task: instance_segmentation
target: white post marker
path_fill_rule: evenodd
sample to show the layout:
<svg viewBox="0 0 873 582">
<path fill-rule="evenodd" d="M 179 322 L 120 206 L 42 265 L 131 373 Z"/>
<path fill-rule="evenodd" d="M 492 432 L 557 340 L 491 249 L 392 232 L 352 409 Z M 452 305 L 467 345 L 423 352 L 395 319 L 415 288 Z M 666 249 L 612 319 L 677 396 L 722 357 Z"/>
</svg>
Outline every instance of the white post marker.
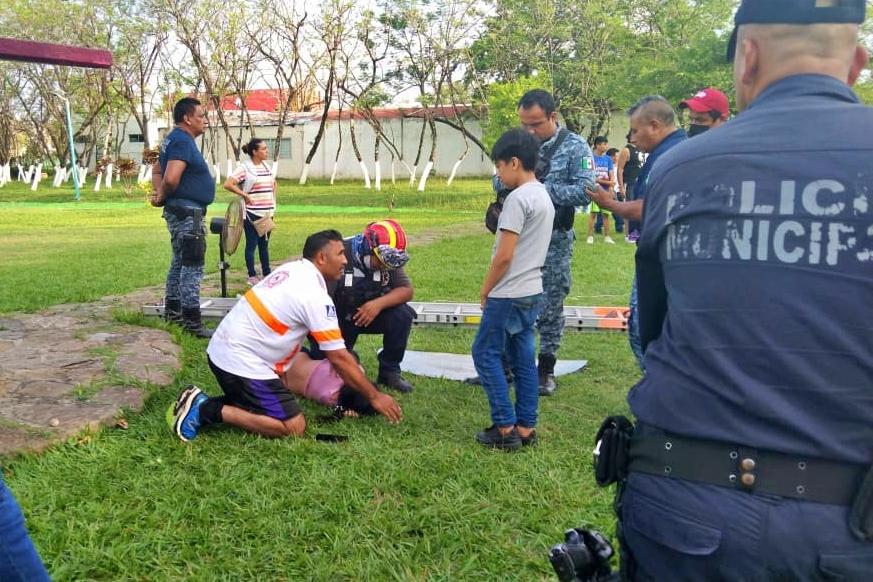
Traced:
<svg viewBox="0 0 873 582">
<path fill-rule="evenodd" d="M 421 175 L 418 187 L 418 191 L 421 192 L 425 191 L 426 183 L 430 173 L 434 165 L 432 161 L 428 161 Z"/>
<path fill-rule="evenodd" d="M 303 170 L 299 180 L 299 184 L 301 185 L 305 185 L 307 181 L 310 167 L 310 163 L 305 163 L 307 164 L 304 164 Z"/>
<path fill-rule="evenodd" d="M 375 190 L 381 191 L 381 163 L 378 161 L 376 161 L 375 166 Z"/>
<path fill-rule="evenodd" d="M 368 168 L 362 159 L 359 164 L 364 176 L 365 188 L 367 189 L 371 189 L 371 184 L 369 172 Z"/>
<path fill-rule="evenodd" d="M 451 185 L 456 175 L 457 171 L 459 167 L 466 157 L 466 155 L 462 156 L 464 157 L 459 158 L 456 162 L 453 167 L 449 178 L 446 185 Z"/>
<path fill-rule="evenodd" d="M 97 173 L 96 178 L 94 189 L 94 192 L 99 192 L 101 186 L 103 174 L 102 173 Z"/>
<path fill-rule="evenodd" d="M 105 184 L 106 188 L 112 188 L 113 164 L 109 163 L 106 168 L 105 173 Z"/>
<path fill-rule="evenodd" d="M 37 167 L 32 178 L 32 183 L 31 190 L 36 191 L 41 178 L 42 170 L 42 162 L 36 166 Z"/>
<path fill-rule="evenodd" d="M 335 179 L 338 169 L 338 162 L 336 161 L 335 160 L 330 180 L 330 184 L 334 186 Z"/>
<path fill-rule="evenodd" d="M 391 177 L 392 185 L 396 185 L 395 163 L 392 157 L 391 168 Z"/>
</svg>

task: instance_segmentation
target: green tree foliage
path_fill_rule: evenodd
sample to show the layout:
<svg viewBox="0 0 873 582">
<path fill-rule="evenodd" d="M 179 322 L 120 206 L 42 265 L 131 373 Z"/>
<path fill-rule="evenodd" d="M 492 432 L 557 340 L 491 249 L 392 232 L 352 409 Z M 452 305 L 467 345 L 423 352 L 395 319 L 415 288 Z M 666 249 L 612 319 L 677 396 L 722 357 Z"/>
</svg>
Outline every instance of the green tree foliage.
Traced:
<svg viewBox="0 0 873 582">
<path fill-rule="evenodd" d="M 484 125 L 483 144 L 490 150 L 502 133 L 511 128 L 518 126 L 517 109 L 518 102 L 522 95 L 529 90 L 537 88 L 552 89 L 552 81 L 545 75 L 529 76 L 523 76 L 511 81 L 497 82 L 490 85 L 488 89 L 487 102 L 488 115 Z"/>
<path fill-rule="evenodd" d="M 551 79 L 553 92 L 568 126 L 578 132 L 587 129 L 594 135 L 612 112 L 627 107 L 644 95 L 658 93 L 677 103 L 702 86 L 715 85 L 731 91 L 730 67 L 725 61 L 726 42 L 732 28 L 731 17 L 737 0 L 599 0 L 595 2 L 567 2 L 555 0 L 496 0 L 492 14 L 484 21 L 485 30 L 472 49 L 475 76 L 488 75 L 495 83 L 504 83 L 539 74 Z"/>
</svg>

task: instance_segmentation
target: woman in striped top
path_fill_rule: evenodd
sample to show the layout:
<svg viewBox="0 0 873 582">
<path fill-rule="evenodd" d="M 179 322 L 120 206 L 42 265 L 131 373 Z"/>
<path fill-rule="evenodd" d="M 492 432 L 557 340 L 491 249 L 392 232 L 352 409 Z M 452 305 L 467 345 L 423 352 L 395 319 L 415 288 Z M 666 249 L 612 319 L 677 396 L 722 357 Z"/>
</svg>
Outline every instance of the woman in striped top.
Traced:
<svg viewBox="0 0 873 582">
<path fill-rule="evenodd" d="M 252 286 L 260 280 L 255 269 L 254 258 L 254 249 L 258 248 L 263 278 L 270 274 L 270 265 L 268 245 L 269 241 L 269 233 L 259 237 L 253 222 L 265 217 L 272 217 L 276 206 L 276 184 L 270 168 L 264 163 L 268 156 L 268 148 L 264 140 L 254 137 L 241 148 L 252 160 L 241 163 L 234 173 L 228 178 L 224 185 L 225 189 L 243 198 L 246 211 L 244 226 L 246 242 L 244 255 L 248 273 L 247 283 Z"/>
</svg>

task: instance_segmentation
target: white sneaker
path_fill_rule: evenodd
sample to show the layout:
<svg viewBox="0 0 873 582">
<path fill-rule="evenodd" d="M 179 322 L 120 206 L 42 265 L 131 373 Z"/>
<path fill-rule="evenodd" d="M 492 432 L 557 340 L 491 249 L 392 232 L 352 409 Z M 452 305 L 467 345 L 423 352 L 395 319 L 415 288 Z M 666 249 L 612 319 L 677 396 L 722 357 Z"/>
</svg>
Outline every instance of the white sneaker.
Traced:
<svg viewBox="0 0 873 582">
<path fill-rule="evenodd" d="M 604 242 L 608 244 L 615 244 L 615 242 L 611 237 L 607 236 L 604 237 Z"/>
<path fill-rule="evenodd" d="M 594 238 L 593 236 L 589 236 L 588 238 L 587 236 L 587 244 L 594 244 Z"/>
</svg>

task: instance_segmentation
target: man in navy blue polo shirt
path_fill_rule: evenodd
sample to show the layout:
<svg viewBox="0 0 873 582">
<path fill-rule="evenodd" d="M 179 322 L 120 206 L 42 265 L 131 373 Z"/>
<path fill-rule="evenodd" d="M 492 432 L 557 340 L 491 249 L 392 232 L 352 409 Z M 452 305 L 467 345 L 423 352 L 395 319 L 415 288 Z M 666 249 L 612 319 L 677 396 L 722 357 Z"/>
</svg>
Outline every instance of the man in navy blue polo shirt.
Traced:
<svg viewBox="0 0 873 582">
<path fill-rule="evenodd" d="M 628 110 L 630 128 L 629 141 L 648 156 L 638 175 L 634 188 L 634 201 L 620 201 L 604 190 L 588 191 L 589 198 L 601 207 L 628 221 L 639 223 L 643 214 L 649 176 L 658 159 L 672 148 L 686 139 L 685 131 L 677 127 L 675 112 L 669 103 L 661 96 L 648 96 L 641 99 Z M 630 313 L 628 324 L 628 340 L 640 368 L 644 370 L 643 350 L 640 341 L 637 308 L 638 296 L 636 276 L 632 284 L 629 309 Z"/>
<path fill-rule="evenodd" d="M 208 124 L 206 109 L 195 98 L 183 98 L 175 104 L 173 114 L 175 126 L 161 144 L 159 160 L 153 168 L 152 179 L 153 189 L 152 206 L 164 206 L 163 215 L 171 237 L 172 257 L 166 283 L 165 312 L 168 320 L 181 323 L 184 329 L 199 337 L 208 338 L 212 332 L 202 324 L 200 309 L 200 283 L 203 277 L 206 242 L 205 216 L 207 207 L 215 198 L 215 183 L 208 166 L 194 139 L 203 134 Z"/>
<path fill-rule="evenodd" d="M 631 444 L 630 472 L 619 507 L 632 580 L 870 580 L 873 572 L 873 504 L 867 498 L 873 491 L 873 229 L 873 114 L 850 89 L 867 63 L 867 52 L 856 43 L 866 6 L 863 0 L 743 0 L 731 44 L 739 116 L 716 130 L 673 148 L 662 157 L 649 175 L 643 229 L 637 253 L 641 337 L 646 356 L 646 374 L 627 397 L 638 423 Z"/>
</svg>

